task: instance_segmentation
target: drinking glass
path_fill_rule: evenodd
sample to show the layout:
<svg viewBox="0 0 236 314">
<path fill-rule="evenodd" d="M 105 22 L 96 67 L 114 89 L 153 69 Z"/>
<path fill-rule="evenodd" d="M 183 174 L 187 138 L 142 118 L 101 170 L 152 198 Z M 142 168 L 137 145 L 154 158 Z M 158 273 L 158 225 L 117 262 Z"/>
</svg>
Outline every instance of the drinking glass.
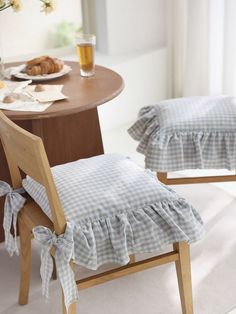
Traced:
<svg viewBox="0 0 236 314">
<path fill-rule="evenodd" d="M 91 34 L 83 34 L 81 35 L 76 37 L 77 52 L 79 60 L 80 68 L 80 72 L 81 76 L 86 77 L 90 77 L 94 75 L 95 73 L 95 66 L 94 59 L 96 39 L 96 36 Z"/>
</svg>

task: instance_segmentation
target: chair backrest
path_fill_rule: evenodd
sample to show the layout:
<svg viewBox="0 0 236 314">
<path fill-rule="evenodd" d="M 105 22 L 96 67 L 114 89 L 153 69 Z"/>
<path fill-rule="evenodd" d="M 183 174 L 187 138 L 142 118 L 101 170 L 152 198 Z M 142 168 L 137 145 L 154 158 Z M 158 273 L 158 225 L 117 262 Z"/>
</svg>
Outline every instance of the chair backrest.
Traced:
<svg viewBox="0 0 236 314">
<path fill-rule="evenodd" d="M 60 234 L 63 233 L 65 228 L 66 222 L 64 213 L 53 179 L 47 156 L 44 147 L 43 143 L 40 137 L 34 135 L 18 126 L 10 120 L 0 111 L 0 136 L 8 164 L 13 186 L 14 188 L 18 188 L 22 186 L 22 179 L 20 169 L 27 175 L 29 176 L 45 187 L 47 195 L 52 212 L 53 222 L 56 234 Z"/>
</svg>

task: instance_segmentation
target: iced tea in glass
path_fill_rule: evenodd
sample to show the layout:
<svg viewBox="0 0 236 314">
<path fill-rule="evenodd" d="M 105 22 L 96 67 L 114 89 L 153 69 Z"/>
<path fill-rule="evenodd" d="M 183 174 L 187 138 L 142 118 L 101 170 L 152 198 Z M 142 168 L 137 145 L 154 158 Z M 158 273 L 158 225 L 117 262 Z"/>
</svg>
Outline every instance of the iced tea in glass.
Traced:
<svg viewBox="0 0 236 314">
<path fill-rule="evenodd" d="M 77 47 L 77 52 L 79 60 L 80 68 L 80 72 L 81 76 L 85 77 L 89 77 L 94 75 L 95 71 L 95 62 L 94 64 L 95 55 L 94 57 L 95 52 L 96 36 L 94 35 L 87 34 L 83 34 L 79 36 L 78 36 L 76 41 Z"/>
</svg>

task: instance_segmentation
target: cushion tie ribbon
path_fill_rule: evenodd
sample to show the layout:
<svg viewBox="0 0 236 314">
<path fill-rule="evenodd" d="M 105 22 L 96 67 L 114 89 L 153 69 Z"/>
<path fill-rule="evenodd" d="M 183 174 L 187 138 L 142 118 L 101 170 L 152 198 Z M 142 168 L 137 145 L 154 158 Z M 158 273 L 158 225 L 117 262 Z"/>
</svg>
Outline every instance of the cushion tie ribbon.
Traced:
<svg viewBox="0 0 236 314">
<path fill-rule="evenodd" d="M 49 283 L 52 275 L 53 269 L 53 260 L 50 251 L 53 246 L 55 249 L 55 260 L 59 279 L 63 290 L 66 309 L 68 310 L 70 304 L 74 302 L 78 301 L 78 292 L 74 277 L 74 273 L 70 266 L 70 262 L 74 257 L 74 248 L 73 231 L 74 227 L 72 223 L 67 222 L 65 233 L 58 236 L 54 233 L 48 228 L 43 226 L 38 226 L 33 229 L 34 238 L 39 241 L 43 246 L 41 253 L 41 263 L 40 272 L 42 280 L 42 293 L 44 297 L 49 298 Z"/>
<path fill-rule="evenodd" d="M 4 214 L 3 225 L 5 236 L 5 246 L 11 257 L 15 252 L 18 256 L 19 255 L 19 251 L 18 249 L 16 237 L 17 233 L 17 217 L 18 213 L 24 205 L 24 204 L 26 200 L 21 194 L 25 193 L 25 190 L 22 188 L 17 189 L 13 189 L 9 184 L 3 181 L 0 181 L 0 195 L 1 197 L 6 195 L 4 206 Z M 11 229 L 12 223 L 13 221 L 14 237 L 11 233 Z"/>
</svg>

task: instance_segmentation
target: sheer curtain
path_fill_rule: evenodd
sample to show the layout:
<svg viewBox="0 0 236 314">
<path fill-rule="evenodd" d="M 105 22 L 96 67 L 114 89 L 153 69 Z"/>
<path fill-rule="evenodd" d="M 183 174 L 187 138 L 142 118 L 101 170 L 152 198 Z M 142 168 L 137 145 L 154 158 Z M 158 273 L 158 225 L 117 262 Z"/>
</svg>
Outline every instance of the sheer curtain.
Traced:
<svg viewBox="0 0 236 314">
<path fill-rule="evenodd" d="M 167 9 L 168 13 L 168 32 L 169 70 L 169 82 L 170 96 L 175 97 L 212 94 L 228 94 L 236 96 L 236 0 L 169 0 Z"/>
</svg>

